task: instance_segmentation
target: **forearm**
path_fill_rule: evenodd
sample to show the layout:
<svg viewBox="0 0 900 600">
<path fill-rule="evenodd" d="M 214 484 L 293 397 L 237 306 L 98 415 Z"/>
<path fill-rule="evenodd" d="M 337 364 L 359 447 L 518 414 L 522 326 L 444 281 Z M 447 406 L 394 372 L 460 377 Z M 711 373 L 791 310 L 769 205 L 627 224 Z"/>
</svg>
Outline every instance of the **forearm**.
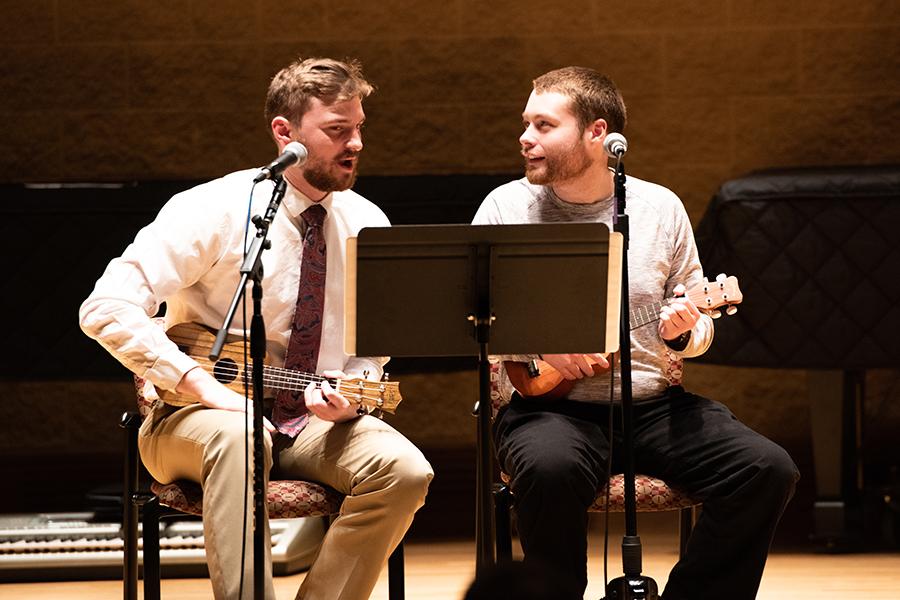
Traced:
<svg viewBox="0 0 900 600">
<path fill-rule="evenodd" d="M 199 366 L 186 372 L 174 389 L 177 393 L 194 399 L 206 407 L 240 411 L 245 410 L 246 402 L 243 396 L 227 388 L 213 377 L 209 372 Z"/>
</svg>

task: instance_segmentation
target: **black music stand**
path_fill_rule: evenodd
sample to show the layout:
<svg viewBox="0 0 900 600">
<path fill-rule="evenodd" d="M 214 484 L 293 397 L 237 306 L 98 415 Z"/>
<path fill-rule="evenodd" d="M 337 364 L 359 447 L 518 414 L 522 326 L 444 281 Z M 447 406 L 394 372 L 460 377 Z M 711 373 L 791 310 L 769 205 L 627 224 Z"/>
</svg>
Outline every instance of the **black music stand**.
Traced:
<svg viewBox="0 0 900 600">
<path fill-rule="evenodd" d="M 480 389 L 477 407 L 476 532 L 476 574 L 495 561 L 490 490 L 492 475 L 490 379 L 488 352 L 497 355 L 540 353 L 612 352 L 618 350 L 622 245 L 622 236 L 597 223 L 528 225 L 437 225 L 366 228 L 348 242 L 345 330 L 346 352 L 363 356 L 478 356 Z"/>
</svg>

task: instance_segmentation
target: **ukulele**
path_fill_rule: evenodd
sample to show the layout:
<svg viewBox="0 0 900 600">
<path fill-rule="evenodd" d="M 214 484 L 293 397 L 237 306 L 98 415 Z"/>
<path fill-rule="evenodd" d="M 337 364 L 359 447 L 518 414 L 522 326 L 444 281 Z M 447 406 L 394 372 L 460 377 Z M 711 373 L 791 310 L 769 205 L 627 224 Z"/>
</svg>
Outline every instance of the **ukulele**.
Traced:
<svg viewBox="0 0 900 600">
<path fill-rule="evenodd" d="M 218 360 L 213 362 L 208 357 L 215 341 L 215 334 L 204 326 L 193 323 L 181 323 L 167 330 L 166 335 L 186 354 L 194 358 L 203 369 L 212 374 L 215 379 L 230 389 L 242 394 L 245 390 L 245 383 L 251 387 L 252 365 L 244 366 L 244 349 L 241 340 L 225 344 Z M 265 365 L 263 372 L 264 386 L 272 390 L 284 390 L 303 391 L 311 381 L 318 384 L 326 380 L 351 403 L 394 413 L 401 399 L 398 382 L 372 381 L 365 379 L 331 379 L 300 371 Z M 196 398 L 171 391 L 157 389 L 160 399 L 169 405 L 182 406 L 198 403 Z"/>
<path fill-rule="evenodd" d="M 510 382 L 519 394 L 527 398 L 547 400 L 555 400 L 565 397 L 572 389 L 576 380 L 568 380 L 549 364 L 541 360 L 535 360 L 528 363 L 513 361 L 503 361 Z M 715 318 L 721 317 L 720 307 L 725 306 L 727 315 L 733 315 L 737 310 L 735 305 L 743 301 L 736 277 L 720 274 L 713 283 L 704 278 L 703 282 L 691 288 L 685 294 L 701 311 Z M 630 331 L 658 320 L 663 307 L 676 298 L 663 301 L 658 301 L 631 310 L 629 319 Z M 586 357 L 595 374 L 602 374 L 608 371 L 609 367 L 603 367 L 594 360 Z"/>
</svg>

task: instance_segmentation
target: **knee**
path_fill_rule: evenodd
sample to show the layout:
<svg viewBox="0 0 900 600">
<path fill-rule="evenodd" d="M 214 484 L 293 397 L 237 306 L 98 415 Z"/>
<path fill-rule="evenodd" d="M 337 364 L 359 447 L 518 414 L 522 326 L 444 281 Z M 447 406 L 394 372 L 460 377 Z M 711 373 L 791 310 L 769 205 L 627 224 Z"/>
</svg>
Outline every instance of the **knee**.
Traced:
<svg viewBox="0 0 900 600">
<path fill-rule="evenodd" d="M 387 487 L 391 495 L 394 506 L 405 505 L 414 511 L 421 507 L 424 503 L 430 483 L 434 476 L 433 468 L 421 452 L 413 447 L 407 451 L 398 453 L 389 460 L 388 467 L 389 483 Z"/>
<path fill-rule="evenodd" d="M 513 476 L 512 488 L 518 500 L 527 502 L 528 496 L 542 499 L 549 496 L 561 500 L 568 498 L 587 507 L 595 498 L 600 481 L 595 471 L 568 456 L 563 456 L 549 452 L 545 452 L 532 457 L 518 465 Z"/>
<path fill-rule="evenodd" d="M 793 494 L 800 475 L 798 468 L 787 452 L 777 444 L 771 443 L 767 448 L 765 452 L 761 454 L 757 462 L 757 467 L 760 474 L 760 482 L 773 496 L 782 498 L 786 502 Z"/>
<path fill-rule="evenodd" d="M 394 469 L 397 476 L 406 485 L 413 489 L 421 490 L 423 498 L 434 476 L 433 468 L 421 452 L 417 450 L 399 458 L 394 461 Z"/>
</svg>

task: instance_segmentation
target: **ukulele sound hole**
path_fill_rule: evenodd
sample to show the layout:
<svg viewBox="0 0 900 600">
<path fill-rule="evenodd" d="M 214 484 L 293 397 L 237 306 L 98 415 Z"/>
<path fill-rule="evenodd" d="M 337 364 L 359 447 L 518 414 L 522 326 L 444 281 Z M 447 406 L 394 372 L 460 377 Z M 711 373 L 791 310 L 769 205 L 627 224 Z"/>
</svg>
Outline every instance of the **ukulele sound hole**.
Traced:
<svg viewBox="0 0 900 600">
<path fill-rule="evenodd" d="M 218 360 L 213 369 L 213 377 L 219 382 L 226 385 L 234 381 L 238 375 L 238 370 L 237 363 L 233 360 L 229 358 Z"/>
</svg>

